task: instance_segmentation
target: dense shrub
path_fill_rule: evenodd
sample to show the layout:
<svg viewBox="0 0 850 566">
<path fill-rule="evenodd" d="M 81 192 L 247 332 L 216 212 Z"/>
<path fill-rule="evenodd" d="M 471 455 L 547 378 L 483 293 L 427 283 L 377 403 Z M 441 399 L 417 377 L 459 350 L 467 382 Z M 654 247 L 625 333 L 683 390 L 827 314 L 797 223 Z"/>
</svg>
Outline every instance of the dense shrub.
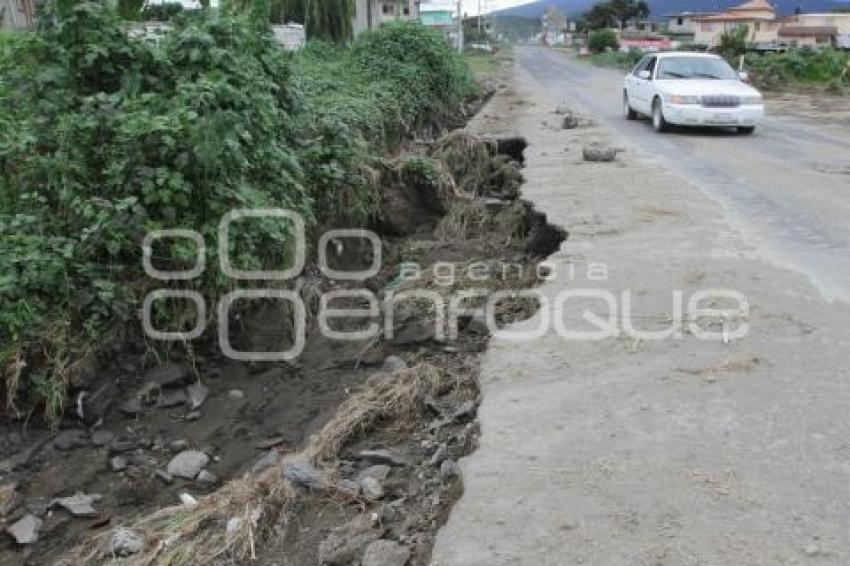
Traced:
<svg viewBox="0 0 850 566">
<path fill-rule="evenodd" d="M 596 54 L 591 57 L 592 62 L 601 66 L 610 67 L 627 70 L 631 70 L 646 53 L 636 49 L 631 49 L 626 52 L 616 51 L 604 52 Z"/>
<path fill-rule="evenodd" d="M 202 290 L 211 305 L 230 283 L 217 271 L 217 227 L 222 215 L 235 208 L 283 207 L 298 211 L 311 222 L 317 209 L 321 221 L 366 221 L 378 204 L 368 165 L 375 149 L 388 143 L 388 132 L 407 131 L 445 111 L 469 90 L 469 78 L 458 58 L 438 37 L 418 26 L 393 26 L 367 35 L 348 50 L 318 44 L 294 59 L 281 50 L 264 27 L 226 17 L 184 22 L 157 43 L 130 38 L 115 14 L 98 3 L 74 5 L 57 23 L 12 42 L 0 43 L 0 334 L 0 371 L 5 379 L 7 405 L 43 406 L 54 420 L 61 412 L 69 373 L 75 362 L 102 343 L 111 329 L 136 320 L 140 299 L 152 284 L 142 273 L 141 238 L 153 228 L 190 228 L 203 234 L 208 250 L 206 274 L 180 287 Z M 243 269 L 273 269 L 285 263 L 292 243 L 286 223 L 251 221 L 241 225 L 231 251 L 236 265 Z M 155 251 L 160 269 L 181 269 L 194 264 L 195 248 L 190 241 L 179 240 Z M 175 327 L 180 316 L 159 312 Z"/>
<path fill-rule="evenodd" d="M 823 84 L 834 86 L 850 84 L 850 56 L 847 52 L 831 49 L 818 50 L 806 49 L 797 49 L 782 53 L 771 53 L 763 54 L 751 53 L 746 55 L 745 66 L 755 81 L 762 87 L 773 88 L 796 84 Z"/>
<path fill-rule="evenodd" d="M 616 33 L 610 29 L 601 29 L 590 32 L 588 39 L 588 48 L 595 53 L 600 53 L 609 50 L 617 50 L 619 47 L 619 42 Z"/>
</svg>

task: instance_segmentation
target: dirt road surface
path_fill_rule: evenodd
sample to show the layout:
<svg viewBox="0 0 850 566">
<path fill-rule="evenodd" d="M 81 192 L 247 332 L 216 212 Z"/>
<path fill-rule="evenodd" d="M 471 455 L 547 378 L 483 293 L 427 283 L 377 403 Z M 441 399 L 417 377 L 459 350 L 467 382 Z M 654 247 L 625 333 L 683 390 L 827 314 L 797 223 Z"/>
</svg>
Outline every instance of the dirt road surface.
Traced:
<svg viewBox="0 0 850 566">
<path fill-rule="evenodd" d="M 850 222 L 850 138 L 840 126 L 800 117 L 772 116 L 754 137 L 686 131 L 659 136 L 644 122 L 630 123 L 620 118 L 620 74 L 580 65 L 551 50 L 518 49 L 513 84 L 494 98 L 469 128 L 484 132 L 514 132 L 527 138 L 524 196 L 570 232 L 570 238 L 551 259 L 555 277 L 540 288 L 548 303 L 537 316 L 512 330 L 548 327 L 542 337 L 525 342 L 495 337 L 482 363 L 481 448 L 462 462 L 465 492 L 437 539 L 433 565 L 765 565 L 850 563 L 850 419 L 846 418 L 850 401 Z M 561 337 L 555 328 L 556 316 L 570 329 L 595 328 L 582 318 L 586 310 L 605 317 L 611 309 L 597 299 L 574 297 L 557 306 L 558 297 L 581 288 L 613 292 L 619 313 L 630 310 L 636 328 L 655 331 L 670 327 L 674 290 L 682 290 L 685 303 L 701 290 L 721 301 L 719 290 L 734 290 L 748 297 L 750 313 L 712 325 L 717 338 L 707 341 L 688 331 L 677 337 L 638 340 L 627 334 L 587 342 Z M 615 163 L 583 163 L 581 147 L 589 141 L 607 141 L 627 150 Z M 564 131 L 554 110 L 559 101 L 596 120 L 593 126 Z M 743 337 L 734 336 L 744 323 L 750 327 Z M 631 306 L 624 304 L 623 291 L 631 292 Z"/>
</svg>

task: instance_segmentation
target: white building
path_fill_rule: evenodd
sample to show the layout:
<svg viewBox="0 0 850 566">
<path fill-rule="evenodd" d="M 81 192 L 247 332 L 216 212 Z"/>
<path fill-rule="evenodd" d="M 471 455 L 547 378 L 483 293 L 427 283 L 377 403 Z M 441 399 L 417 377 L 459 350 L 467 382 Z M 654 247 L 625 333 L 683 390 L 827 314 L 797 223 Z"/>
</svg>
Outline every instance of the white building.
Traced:
<svg viewBox="0 0 850 566">
<path fill-rule="evenodd" d="M 355 36 L 364 30 L 377 28 L 384 24 L 401 20 L 419 20 L 419 0 L 355 0 L 356 11 L 353 28 Z"/>
</svg>

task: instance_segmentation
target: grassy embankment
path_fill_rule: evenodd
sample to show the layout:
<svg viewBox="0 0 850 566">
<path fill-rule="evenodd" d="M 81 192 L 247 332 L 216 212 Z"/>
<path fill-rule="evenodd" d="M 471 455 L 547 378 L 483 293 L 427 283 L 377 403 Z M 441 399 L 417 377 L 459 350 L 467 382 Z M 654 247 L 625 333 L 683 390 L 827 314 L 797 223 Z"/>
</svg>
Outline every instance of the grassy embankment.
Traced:
<svg viewBox="0 0 850 566">
<path fill-rule="evenodd" d="M 365 224 L 377 213 L 378 199 L 372 167 L 389 148 L 415 129 L 453 110 L 474 89 L 467 67 L 439 36 L 417 25 L 390 26 L 362 36 L 349 49 L 315 43 L 296 56 L 282 52 L 266 29 L 240 18 L 188 18 L 157 44 L 130 38 L 116 15 L 100 4 L 78 4 L 69 15 L 51 27 L 4 42 L 0 54 L 0 332 L 0 372 L 7 415 L 20 417 L 39 408 L 55 423 L 64 409 L 70 380 L 108 345 L 120 345 L 124 329 L 138 329 L 141 300 L 153 287 L 200 291 L 212 313 L 219 296 L 235 285 L 218 270 L 217 228 L 222 215 L 235 208 L 286 208 L 300 212 L 309 224 Z M 192 229 L 205 237 L 207 266 L 203 274 L 189 281 L 153 281 L 143 273 L 141 242 L 150 229 Z M 236 268 L 272 270 L 285 264 L 292 251 L 291 227 L 283 222 L 243 221 L 228 246 Z M 185 270 L 195 265 L 198 250 L 189 239 L 171 239 L 153 250 L 158 269 Z M 156 327 L 173 331 L 194 326 L 194 307 L 160 301 L 153 312 Z"/>
</svg>

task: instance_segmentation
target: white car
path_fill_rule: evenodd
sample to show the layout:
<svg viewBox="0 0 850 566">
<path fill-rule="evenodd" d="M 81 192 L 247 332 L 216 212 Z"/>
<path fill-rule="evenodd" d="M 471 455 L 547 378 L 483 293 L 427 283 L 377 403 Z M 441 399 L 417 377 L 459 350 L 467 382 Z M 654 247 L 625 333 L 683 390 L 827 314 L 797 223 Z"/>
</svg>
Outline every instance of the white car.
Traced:
<svg viewBox="0 0 850 566">
<path fill-rule="evenodd" d="M 631 121 L 641 114 L 651 117 L 654 129 L 659 132 L 667 130 L 669 125 L 735 127 L 740 133 L 751 134 L 765 114 L 762 96 L 756 89 L 746 83 L 746 73 L 738 73 L 722 58 L 713 54 L 681 52 L 647 54 L 625 79 L 623 101 L 625 117 Z"/>
</svg>

